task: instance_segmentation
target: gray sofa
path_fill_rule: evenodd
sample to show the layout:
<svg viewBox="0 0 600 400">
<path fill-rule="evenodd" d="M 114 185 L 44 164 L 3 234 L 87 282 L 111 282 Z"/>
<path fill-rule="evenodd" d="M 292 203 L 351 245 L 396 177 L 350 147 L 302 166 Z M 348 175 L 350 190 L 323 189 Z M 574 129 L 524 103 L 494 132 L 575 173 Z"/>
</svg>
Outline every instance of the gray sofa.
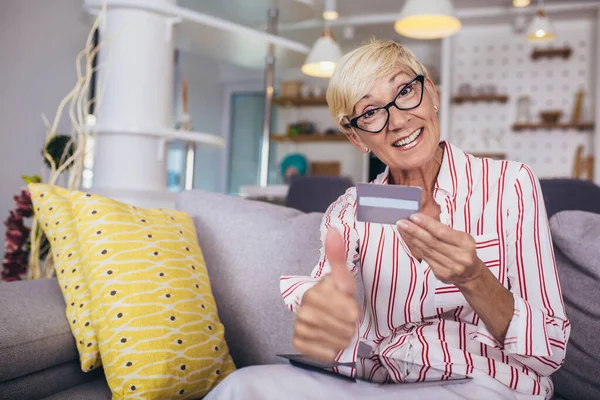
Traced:
<svg viewBox="0 0 600 400">
<path fill-rule="evenodd" d="M 307 274 L 316 262 L 320 245 L 318 232 L 321 213 L 306 214 L 296 210 L 207 192 L 195 191 L 180 194 L 176 205 L 193 216 L 209 271 L 211 283 L 232 355 L 237 367 L 282 362 L 275 357 L 275 353 L 291 351 L 290 341 L 294 316 L 284 308 L 279 292 L 279 276 L 283 274 Z M 56 280 L 17 282 L 0 285 L 0 399 L 62 399 L 111 399 L 110 392 L 100 370 L 85 374 L 80 371 L 77 352 L 65 315 L 65 305 Z M 593 375 L 600 369 L 593 333 L 598 331 L 598 315 L 589 315 L 587 311 L 600 304 L 587 290 L 598 288 L 600 251 L 589 245 L 576 247 L 572 244 L 600 237 L 600 215 L 585 213 L 575 214 L 568 212 L 558 212 L 552 221 L 558 232 L 571 234 L 556 235 L 562 250 L 557 258 L 569 314 L 576 315 L 573 324 L 574 351 L 567 356 L 567 362 L 555 381 L 557 393 L 566 399 L 600 398 L 598 385 Z M 569 258 L 582 251 L 588 252 L 584 256 Z M 581 279 L 587 279 L 586 286 L 579 286 Z M 583 371 L 578 365 L 586 365 Z"/>
</svg>

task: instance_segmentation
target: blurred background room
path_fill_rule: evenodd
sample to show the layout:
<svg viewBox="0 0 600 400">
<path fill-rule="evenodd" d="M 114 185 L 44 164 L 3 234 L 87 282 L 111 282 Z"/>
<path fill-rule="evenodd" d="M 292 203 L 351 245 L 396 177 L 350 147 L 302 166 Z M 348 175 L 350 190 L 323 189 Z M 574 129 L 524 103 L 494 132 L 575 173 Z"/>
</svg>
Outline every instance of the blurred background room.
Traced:
<svg viewBox="0 0 600 400">
<path fill-rule="evenodd" d="M 600 400 L 600 340 L 600 185 L 600 0 L 0 0 L 0 239 L 0 399 L 199 399 L 236 368 L 283 362 L 275 355 L 297 353 L 293 348 L 294 311 L 307 289 L 326 274 L 333 257 L 318 265 L 322 247 L 318 227 L 344 227 L 349 268 L 360 275 L 377 247 L 376 278 L 360 277 L 356 292 L 369 293 L 361 284 L 375 282 L 364 305 L 378 306 L 377 288 L 399 305 L 399 255 L 410 249 L 392 224 L 352 223 L 352 191 L 325 215 L 326 209 L 350 187 L 373 180 L 385 167 L 367 148 L 358 150 L 336 126 L 325 101 L 329 80 L 343 55 L 373 39 L 396 41 L 415 52 L 440 96 L 438 115 L 441 139 L 477 157 L 525 162 L 539 179 L 540 191 L 521 188 L 522 181 L 501 177 L 497 198 L 482 190 L 483 204 L 500 202 L 477 221 L 442 213 L 442 222 L 465 232 L 478 225 L 470 256 L 524 300 L 535 329 L 515 318 L 524 341 L 509 336 L 503 353 L 486 331 L 457 288 L 438 282 L 425 254 L 420 264 L 411 256 L 411 277 L 400 330 L 395 313 L 389 311 L 383 336 L 374 330 L 381 355 L 402 358 L 401 345 L 425 341 L 423 328 L 437 318 L 456 319 L 464 354 L 485 354 L 488 362 L 467 357 L 456 364 L 474 371 L 478 368 L 523 394 L 552 395 L 547 376 L 562 363 L 568 326 L 572 327 L 565 364 L 552 376 L 557 400 Z M 427 356 L 391 381 L 425 380 L 425 371 L 442 364 L 440 351 L 437 358 Z M 568 322 L 560 309 L 552 310 L 559 292 L 541 282 L 560 278 Z M 423 305 L 441 292 L 451 306 L 429 314 Z M 522 383 L 512 366 L 510 384 L 500 366 L 516 361 L 531 378 Z M 447 204 L 481 215 L 481 199 L 459 203 L 446 196 Z M 371 204 L 396 207 L 416 203 L 408 196 L 397 202 L 371 196 Z M 445 334 L 441 336 L 446 384 L 452 368 Z M 540 283 L 541 295 L 529 295 L 521 275 Z M 532 193 L 513 213 L 511 194 Z M 473 188 L 486 187 L 487 179 L 475 178 Z M 523 224 L 531 225 L 530 235 L 523 234 Z M 349 246 L 360 240 L 360 253 Z M 552 232 L 546 238 L 546 216 Z M 422 212 L 435 210 L 422 202 Z M 550 238 L 554 249 L 550 265 Z"/>
</svg>

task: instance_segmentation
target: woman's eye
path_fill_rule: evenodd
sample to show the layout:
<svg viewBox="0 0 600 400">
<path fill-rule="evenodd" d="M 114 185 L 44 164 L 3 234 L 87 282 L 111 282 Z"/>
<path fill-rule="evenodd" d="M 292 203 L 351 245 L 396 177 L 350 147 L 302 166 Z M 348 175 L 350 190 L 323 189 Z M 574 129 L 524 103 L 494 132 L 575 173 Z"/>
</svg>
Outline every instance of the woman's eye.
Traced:
<svg viewBox="0 0 600 400">
<path fill-rule="evenodd" d="M 363 115 L 363 117 L 368 118 L 370 118 L 374 116 L 378 113 L 379 109 L 374 109 L 366 111 Z"/>
<path fill-rule="evenodd" d="M 400 94 L 401 96 L 405 96 L 411 93 L 413 89 L 412 86 L 413 85 L 407 85 L 400 90 Z"/>
</svg>

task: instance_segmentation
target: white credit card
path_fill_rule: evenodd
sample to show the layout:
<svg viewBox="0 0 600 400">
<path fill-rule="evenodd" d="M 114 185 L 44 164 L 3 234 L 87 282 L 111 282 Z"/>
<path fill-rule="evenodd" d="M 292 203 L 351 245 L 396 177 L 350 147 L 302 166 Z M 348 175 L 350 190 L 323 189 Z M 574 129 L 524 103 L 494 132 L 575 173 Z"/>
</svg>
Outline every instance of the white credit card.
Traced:
<svg viewBox="0 0 600 400">
<path fill-rule="evenodd" d="M 420 187 L 396 185 L 392 185 L 368 184 L 362 183 L 357 185 L 357 220 L 361 222 L 367 222 L 385 224 L 395 224 L 398 220 L 407 218 L 411 215 L 420 211 L 422 191 Z"/>
</svg>

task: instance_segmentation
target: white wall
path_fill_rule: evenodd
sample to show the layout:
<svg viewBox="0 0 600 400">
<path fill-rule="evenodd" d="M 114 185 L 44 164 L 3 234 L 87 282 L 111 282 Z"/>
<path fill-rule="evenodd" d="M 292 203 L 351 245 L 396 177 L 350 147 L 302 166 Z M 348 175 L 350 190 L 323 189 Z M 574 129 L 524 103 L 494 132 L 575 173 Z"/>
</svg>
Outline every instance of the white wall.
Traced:
<svg viewBox="0 0 600 400">
<path fill-rule="evenodd" d="M 188 112 L 191 117 L 194 131 L 203 132 L 218 135 L 222 134 L 221 125 L 222 121 L 223 85 L 220 81 L 220 71 L 227 65 L 222 63 L 182 51 L 179 58 L 179 74 L 181 79 L 188 80 L 189 85 L 188 92 Z M 196 160 L 194 178 L 194 188 L 213 191 L 220 191 L 222 187 L 222 182 L 225 177 L 221 167 L 222 163 L 221 158 L 227 154 L 225 149 L 219 149 L 212 146 L 203 146 L 199 144 L 196 151 Z M 176 103 L 180 98 L 180 88 L 176 86 Z M 174 118 L 178 117 L 178 106 Z"/>
<path fill-rule="evenodd" d="M 44 142 L 45 128 L 40 117 L 42 112 L 52 119 L 61 99 L 69 92 L 75 81 L 75 57 L 84 46 L 86 38 L 92 24 L 91 18 L 82 11 L 82 0 L 1 0 L 0 5 L 0 220 L 4 221 L 13 205 L 12 196 L 24 185 L 20 178 L 21 175 L 39 174 L 42 161 L 40 153 Z M 4 225 L 0 223 L 0 242 L 4 241 Z M 3 245 L 0 245 L 0 257 L 3 257 Z M 60 127 L 67 130 L 69 125 L 65 123 Z"/>
</svg>

